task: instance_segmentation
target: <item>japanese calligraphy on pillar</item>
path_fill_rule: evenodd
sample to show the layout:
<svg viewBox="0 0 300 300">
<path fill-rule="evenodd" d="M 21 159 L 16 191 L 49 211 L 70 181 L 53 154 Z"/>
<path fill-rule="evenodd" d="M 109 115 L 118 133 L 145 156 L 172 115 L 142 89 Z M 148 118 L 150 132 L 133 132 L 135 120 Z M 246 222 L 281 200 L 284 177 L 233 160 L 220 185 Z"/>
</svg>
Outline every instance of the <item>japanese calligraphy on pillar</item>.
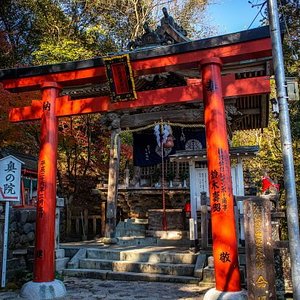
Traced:
<svg viewBox="0 0 300 300">
<path fill-rule="evenodd" d="M 0 160 L 0 201 L 15 201 L 20 202 L 21 198 L 20 190 L 21 184 L 21 166 L 23 162 L 19 160 L 13 156 L 10 155 Z"/>
<path fill-rule="evenodd" d="M 231 179 L 225 178 L 224 174 L 228 174 L 228 167 L 225 161 L 224 155 L 224 151 L 222 148 L 218 148 L 219 164 L 218 168 L 211 171 L 210 174 L 210 179 L 212 183 L 213 194 L 212 195 L 213 202 L 212 207 L 212 212 L 217 212 L 226 211 L 228 208 L 228 192 L 230 192 L 228 187 L 229 185 L 231 188 Z M 230 180 L 230 185 L 226 184 L 226 180 Z"/>
<path fill-rule="evenodd" d="M 42 218 L 44 213 L 44 209 L 45 193 L 45 187 L 46 183 L 45 178 L 45 160 L 42 160 L 40 163 L 40 169 L 38 181 L 39 186 L 38 191 L 37 210 L 37 216 L 40 218 Z"/>
<path fill-rule="evenodd" d="M 270 204 L 269 200 L 261 198 L 255 198 L 254 200 L 250 199 L 244 201 L 244 213 L 245 231 L 246 253 L 247 274 L 248 292 L 249 299 L 276 299 L 275 282 L 274 259 L 272 244 L 271 219 L 270 208 Z"/>
<path fill-rule="evenodd" d="M 221 211 L 220 196 L 220 174 L 218 170 L 212 170 L 210 173 L 211 185 L 213 190 L 212 197 L 213 202 L 212 203 L 212 212 L 219 212 Z"/>
</svg>

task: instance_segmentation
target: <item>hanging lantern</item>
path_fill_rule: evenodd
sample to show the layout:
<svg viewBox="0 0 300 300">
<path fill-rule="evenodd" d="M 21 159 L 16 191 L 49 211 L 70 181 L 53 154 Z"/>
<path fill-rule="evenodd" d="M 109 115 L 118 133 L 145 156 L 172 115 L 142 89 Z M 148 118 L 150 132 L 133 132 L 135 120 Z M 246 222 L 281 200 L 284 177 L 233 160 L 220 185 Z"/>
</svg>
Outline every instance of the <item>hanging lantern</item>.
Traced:
<svg viewBox="0 0 300 300">
<path fill-rule="evenodd" d="M 163 144 L 163 147 L 166 148 L 170 148 L 174 147 L 174 137 L 171 135 L 169 135 L 166 140 Z"/>
</svg>

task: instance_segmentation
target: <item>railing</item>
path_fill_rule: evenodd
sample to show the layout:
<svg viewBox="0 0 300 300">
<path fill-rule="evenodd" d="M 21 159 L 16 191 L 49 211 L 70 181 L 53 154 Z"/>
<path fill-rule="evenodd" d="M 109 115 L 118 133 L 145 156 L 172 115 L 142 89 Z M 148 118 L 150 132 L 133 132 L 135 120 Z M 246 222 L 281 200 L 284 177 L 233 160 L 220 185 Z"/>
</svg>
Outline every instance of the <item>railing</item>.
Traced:
<svg viewBox="0 0 300 300">
<path fill-rule="evenodd" d="M 87 239 L 89 235 L 90 236 L 95 236 L 100 234 L 101 232 L 101 215 L 89 215 L 88 209 L 81 210 L 77 209 L 72 209 L 74 210 L 68 210 L 67 217 L 67 226 L 66 230 L 68 238 L 69 237 L 80 237 L 83 239 Z"/>
<path fill-rule="evenodd" d="M 201 206 L 200 211 L 197 212 L 198 230 L 199 230 L 198 235 L 200 242 L 200 249 L 206 249 L 212 246 L 211 229 L 211 221 L 209 200 L 206 196 L 206 193 L 201 193 Z M 244 246 L 245 241 L 244 228 L 243 202 L 243 201 L 252 197 L 250 196 L 235 196 L 235 215 L 237 227 L 237 235 L 239 239 L 239 246 Z M 272 229 L 272 237 L 275 243 L 281 242 L 282 238 L 282 233 L 281 235 L 282 227 L 281 223 L 285 216 L 285 211 L 277 208 L 275 203 L 271 211 Z M 253 196 L 254 199 L 257 196 Z"/>
</svg>

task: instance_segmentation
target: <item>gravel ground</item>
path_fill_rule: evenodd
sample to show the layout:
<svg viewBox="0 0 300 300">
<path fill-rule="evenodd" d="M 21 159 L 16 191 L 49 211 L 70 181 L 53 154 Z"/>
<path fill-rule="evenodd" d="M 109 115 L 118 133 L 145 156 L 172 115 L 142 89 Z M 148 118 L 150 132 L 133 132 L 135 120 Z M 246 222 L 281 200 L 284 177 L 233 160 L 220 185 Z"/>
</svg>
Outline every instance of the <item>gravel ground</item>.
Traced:
<svg viewBox="0 0 300 300">
<path fill-rule="evenodd" d="M 110 300 L 125 300 L 146 299 L 153 300 L 170 299 L 168 300 L 182 299 L 189 300 L 187 299 L 199 300 L 203 299 L 204 294 L 207 289 L 196 285 L 188 284 L 163 283 L 159 282 L 145 282 L 123 281 L 114 281 L 108 280 L 104 281 L 96 279 L 79 278 L 71 277 L 65 277 L 64 282 L 68 295 L 62 299 L 69 300 L 105 299 Z M 0 300 L 23 299 L 18 296 L 19 291 L 14 292 L 0 292 Z"/>
</svg>

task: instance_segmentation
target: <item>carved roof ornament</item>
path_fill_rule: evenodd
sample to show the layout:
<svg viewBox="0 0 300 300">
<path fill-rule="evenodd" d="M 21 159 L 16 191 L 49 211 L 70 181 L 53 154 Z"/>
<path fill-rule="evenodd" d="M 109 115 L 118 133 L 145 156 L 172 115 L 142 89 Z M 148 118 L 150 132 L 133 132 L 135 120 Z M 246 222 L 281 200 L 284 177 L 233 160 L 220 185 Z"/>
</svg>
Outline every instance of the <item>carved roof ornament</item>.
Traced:
<svg viewBox="0 0 300 300">
<path fill-rule="evenodd" d="M 108 128 L 108 130 L 112 130 L 119 129 L 120 127 L 120 115 L 117 113 L 105 113 L 100 120 L 101 125 L 102 125 Z"/>
<path fill-rule="evenodd" d="M 162 10 L 164 16 L 161 18 L 160 25 L 154 30 L 150 28 L 148 22 L 145 22 L 143 26 L 144 30 L 144 34 L 142 36 L 138 37 L 134 41 L 130 41 L 127 47 L 129 50 L 133 50 L 137 48 L 153 47 L 154 46 L 167 45 L 190 41 L 187 37 L 187 31 L 183 29 L 183 27 L 179 25 L 174 21 L 173 17 L 169 15 L 166 6 Z"/>
</svg>

